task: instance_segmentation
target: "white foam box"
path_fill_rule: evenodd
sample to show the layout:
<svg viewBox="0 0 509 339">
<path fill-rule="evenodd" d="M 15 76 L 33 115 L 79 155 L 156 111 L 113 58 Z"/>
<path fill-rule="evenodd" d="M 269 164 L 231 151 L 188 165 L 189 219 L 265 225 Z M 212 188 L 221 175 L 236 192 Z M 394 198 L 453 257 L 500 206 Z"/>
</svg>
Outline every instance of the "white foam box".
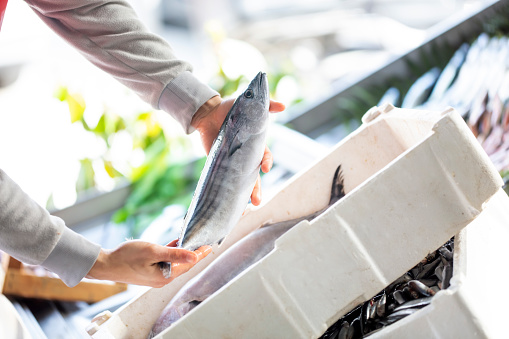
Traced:
<svg viewBox="0 0 509 339">
<path fill-rule="evenodd" d="M 111 314 L 100 317 L 89 327 L 92 338 L 144 338 L 165 306 L 180 288 L 231 245 L 267 221 L 275 222 L 295 218 L 321 209 L 328 203 L 333 175 L 338 165 L 342 166 L 346 196 L 313 221 L 303 221 L 278 239 L 274 250 L 157 337 L 160 338 L 317 338 L 333 323 L 359 303 L 369 299 L 416 264 L 430 252 L 435 250 L 479 216 L 485 204 L 502 186 L 501 178 L 459 114 L 452 108 L 439 112 L 400 109 L 387 105 L 373 108 L 364 115 L 362 126 L 333 148 L 324 157 L 296 175 L 278 192 L 258 208 L 250 208 L 221 247 L 214 247 L 212 253 L 187 273 L 161 289 L 150 289 Z"/>
<path fill-rule="evenodd" d="M 509 247 L 507 243 L 509 236 L 509 196 L 502 189 L 488 201 L 480 215 L 455 237 L 454 265 L 450 288 L 437 293 L 433 298 L 431 304 L 369 337 L 373 339 L 386 338 L 396 339 L 401 338 L 427 339 L 432 338 L 488 338 L 493 339 L 508 338 L 505 290 L 509 276 L 507 272 L 507 258 L 509 258 Z"/>
<path fill-rule="evenodd" d="M 8 298 L 4 295 L 0 293 L 0 327 L 2 334 L 2 338 L 9 339 L 34 339 L 26 327 L 22 317 Z"/>
</svg>

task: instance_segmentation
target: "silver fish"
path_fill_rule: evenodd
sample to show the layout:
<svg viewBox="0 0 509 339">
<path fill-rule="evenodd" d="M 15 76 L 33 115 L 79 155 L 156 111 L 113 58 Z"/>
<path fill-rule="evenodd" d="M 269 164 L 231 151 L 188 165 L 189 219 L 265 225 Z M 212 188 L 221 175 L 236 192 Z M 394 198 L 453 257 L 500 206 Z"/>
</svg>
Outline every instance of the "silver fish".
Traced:
<svg viewBox="0 0 509 339">
<path fill-rule="evenodd" d="M 424 74 L 418 79 L 414 83 L 409 89 L 402 102 L 401 108 L 415 108 L 417 107 L 426 101 L 431 92 L 431 90 L 435 84 L 440 74 L 439 68 L 435 67 L 430 70 Z"/>
<path fill-rule="evenodd" d="M 201 246 L 219 243 L 228 235 L 240 218 L 247 205 L 258 175 L 265 146 L 265 138 L 268 125 L 269 94 L 266 74 L 260 72 L 251 82 L 247 89 L 238 97 L 226 117 L 216 139 L 213 144 L 185 219 L 178 247 L 190 250 L 195 250 Z"/>
<path fill-rule="evenodd" d="M 469 48 L 468 44 L 464 43 L 455 53 L 441 73 L 432 91 L 428 100 L 430 102 L 437 101 L 437 102 L 441 100 L 446 92 L 450 87 L 458 75 L 460 69 L 464 62 Z"/>
<path fill-rule="evenodd" d="M 225 118 L 218 135 L 212 146 L 187 213 L 177 247 L 193 251 L 204 245 L 220 244 L 237 223 L 246 207 L 255 184 L 259 171 L 264 152 L 266 135 L 269 119 L 269 94 L 267 77 L 265 73 L 259 72 L 251 82 L 248 87 L 236 100 Z M 171 272 L 169 264 L 159 263 L 165 277 L 169 277 Z"/>
<path fill-rule="evenodd" d="M 322 213 L 345 195 L 341 170 L 339 165 L 334 175 L 329 204 L 324 208 L 307 216 L 262 226 L 236 243 L 223 253 L 204 270 L 185 285 L 172 299 L 163 311 L 153 327 L 149 338 L 154 337 L 182 317 L 249 267 L 264 257 L 274 249 L 276 240 L 283 234 L 303 220 L 312 220 Z"/>
<path fill-rule="evenodd" d="M 275 240 L 296 224 L 295 223 L 286 221 L 269 227 L 259 228 L 235 244 L 222 254 L 198 275 L 188 282 L 172 299 L 161 314 L 154 325 L 148 338 L 152 338 L 163 331 L 172 324 L 189 312 L 203 301 L 230 281 L 247 268 L 262 258 L 274 248 Z"/>
</svg>

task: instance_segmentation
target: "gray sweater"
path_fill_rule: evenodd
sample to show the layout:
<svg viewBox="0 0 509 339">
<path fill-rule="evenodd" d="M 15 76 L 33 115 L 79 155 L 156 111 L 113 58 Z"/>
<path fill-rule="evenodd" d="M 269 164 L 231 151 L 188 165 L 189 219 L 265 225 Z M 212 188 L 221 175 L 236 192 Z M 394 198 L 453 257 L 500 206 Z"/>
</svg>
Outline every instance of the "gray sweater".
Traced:
<svg viewBox="0 0 509 339">
<path fill-rule="evenodd" d="M 177 58 L 169 45 L 162 38 L 149 32 L 139 20 L 133 10 L 127 2 L 122 0 L 109 1 L 105 0 L 25 0 L 41 19 L 60 36 L 77 49 L 91 62 L 114 77 L 132 90 L 155 108 L 164 110 L 180 123 L 189 134 L 192 130 L 190 123 L 193 115 L 201 105 L 218 93 L 196 79 L 191 73 L 192 69 L 188 63 Z M 68 286 L 76 286 L 89 271 L 95 262 L 100 250 L 100 246 L 89 241 L 80 235 L 67 228 L 62 220 L 51 215 L 28 196 L 0 168 L 0 248 L 15 258 L 30 264 L 39 264 L 58 274 Z"/>
</svg>

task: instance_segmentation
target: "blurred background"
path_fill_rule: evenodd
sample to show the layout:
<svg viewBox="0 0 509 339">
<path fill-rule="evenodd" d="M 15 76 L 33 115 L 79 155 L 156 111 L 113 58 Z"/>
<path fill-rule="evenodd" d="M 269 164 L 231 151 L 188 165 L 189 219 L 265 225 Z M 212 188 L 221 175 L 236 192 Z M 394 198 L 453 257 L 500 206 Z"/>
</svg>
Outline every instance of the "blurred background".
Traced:
<svg viewBox="0 0 509 339">
<path fill-rule="evenodd" d="M 112 217 L 114 222 L 128 225 L 127 235 L 138 237 L 161 215 L 177 220 L 185 213 L 205 157 L 196 133 L 187 137 L 180 127 L 163 112 L 156 111 L 106 74 L 94 67 L 46 27 L 24 2 L 12 0 L 8 4 L 0 39 L 0 166 L 37 202 L 53 211 L 63 209 L 89 197 L 124 187 L 130 187 L 126 203 Z M 484 0 L 260 0 L 256 1 L 238 0 L 134 0 L 130 2 L 146 25 L 169 42 L 179 57 L 193 63 L 196 76 L 226 97 L 236 96 L 259 70 L 268 72 L 272 98 L 288 105 L 285 112 L 273 116 L 274 126 L 284 124 L 303 107 L 318 102 L 346 84 L 351 83 L 420 45 L 439 27 L 456 15 L 482 5 Z M 264 192 L 270 195 L 270 189 L 310 161 L 277 149 L 281 143 L 273 146 L 276 163 L 271 177 L 264 176 Z M 305 143 L 306 137 L 285 130 L 287 143 L 299 144 L 302 151 L 317 155 L 333 143 L 325 138 Z M 341 126 L 342 135 L 346 135 L 360 124 L 358 117 L 353 117 Z M 287 162 L 286 170 L 278 171 L 279 161 Z"/>
<path fill-rule="evenodd" d="M 226 97 L 236 97 L 259 71 L 267 72 L 272 98 L 287 105 L 286 111 L 272 116 L 268 143 L 274 155 L 274 169 L 262 176 L 263 204 L 293 175 L 311 164 L 360 125 L 362 115 L 372 106 L 391 103 L 398 107 L 440 110 L 450 105 L 458 110 L 504 178 L 509 191 L 509 3 L 492 0 L 257 0 L 131 0 L 131 4 L 149 29 L 165 38 L 180 57 L 193 65 L 196 76 Z M 165 244 L 178 237 L 181 225 L 205 161 L 205 154 L 197 134 L 186 135 L 180 126 L 162 111 L 155 110 L 107 74 L 95 68 L 47 27 L 23 1 L 10 0 L 0 33 L 0 167 L 34 199 L 52 213 L 64 219 L 69 227 L 105 248 L 113 248 L 130 237 Z M 37 338 L 90 338 L 84 331 L 94 316 L 106 310 L 114 311 L 136 296 L 144 287 L 122 284 L 111 291 L 108 282 L 88 281 L 96 286 L 86 288 L 86 296 L 75 294 L 71 300 L 62 299 L 62 285 L 51 298 L 44 294 L 44 288 L 25 288 L 21 294 L 9 293 L 15 307 Z M 28 276 L 53 277 L 53 285 L 60 281 L 39 266 L 21 268 Z M 108 290 L 108 299 L 97 292 Z"/>
</svg>

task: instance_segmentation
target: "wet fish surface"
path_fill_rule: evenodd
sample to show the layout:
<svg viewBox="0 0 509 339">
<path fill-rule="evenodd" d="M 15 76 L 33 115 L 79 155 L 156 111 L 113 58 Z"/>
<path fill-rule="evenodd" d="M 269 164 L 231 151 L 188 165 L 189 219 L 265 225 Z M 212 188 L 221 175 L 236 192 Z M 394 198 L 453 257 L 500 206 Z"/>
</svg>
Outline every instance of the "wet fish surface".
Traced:
<svg viewBox="0 0 509 339">
<path fill-rule="evenodd" d="M 266 135 L 269 121 L 269 106 L 270 102 L 267 77 L 265 73 L 259 72 L 251 82 L 248 87 L 235 101 L 227 115 L 211 148 L 186 215 L 177 247 L 193 251 L 204 245 L 220 244 L 233 228 L 240 218 L 248 203 L 258 175 L 264 152 Z M 165 277 L 169 278 L 171 274 L 171 263 L 158 263 Z"/>
<path fill-rule="evenodd" d="M 222 254 L 199 274 L 188 282 L 171 300 L 155 323 L 148 338 L 152 338 L 163 331 L 190 311 L 241 273 L 264 257 L 274 249 L 276 240 L 283 234 L 303 220 L 311 221 L 326 210 L 345 195 L 340 165 L 334 174 L 329 203 L 326 207 L 309 215 L 277 223 L 264 225 L 239 241 Z"/>
<path fill-rule="evenodd" d="M 434 295 L 440 291 L 448 288 L 452 277 L 454 238 L 452 238 L 437 250 L 429 254 L 419 263 L 403 275 L 390 284 L 371 299 L 364 302 L 346 314 L 330 327 L 319 339 L 326 339 L 347 338 L 354 339 L 367 337 L 400 320 L 415 313 L 430 304 Z M 339 331 L 340 336 L 334 336 Z"/>
<path fill-rule="evenodd" d="M 195 250 L 204 245 L 212 245 L 221 242 L 229 233 L 240 218 L 248 202 L 256 181 L 264 151 L 266 134 L 268 126 L 269 93 L 266 74 L 260 72 L 251 82 L 247 89 L 238 97 L 227 115 L 219 132 L 218 136 L 214 142 L 201 175 L 190 206 L 185 217 L 181 235 L 179 239 L 178 247 L 190 250 Z"/>
</svg>

